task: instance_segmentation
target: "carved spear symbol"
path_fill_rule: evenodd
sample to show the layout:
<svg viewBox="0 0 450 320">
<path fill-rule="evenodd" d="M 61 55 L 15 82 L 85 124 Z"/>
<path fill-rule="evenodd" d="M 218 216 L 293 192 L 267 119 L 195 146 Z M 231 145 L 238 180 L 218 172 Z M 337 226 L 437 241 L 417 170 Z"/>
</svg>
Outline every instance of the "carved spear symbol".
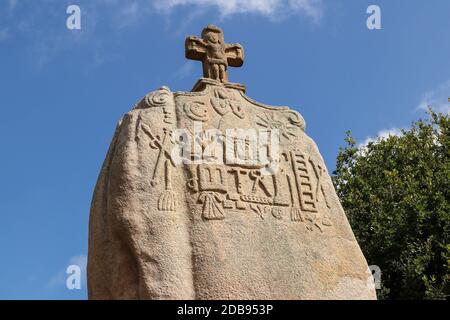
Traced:
<svg viewBox="0 0 450 320">
<path fill-rule="evenodd" d="M 155 165 L 152 176 L 151 183 L 152 186 L 155 186 L 158 182 L 156 178 L 156 174 L 157 174 L 163 153 L 166 155 L 167 159 L 169 159 L 171 163 L 175 166 L 170 154 L 164 147 L 166 146 L 167 137 L 170 133 L 166 128 L 162 129 L 164 130 L 164 136 L 161 143 L 160 138 L 159 138 L 152 133 L 150 128 L 146 125 L 142 123 L 141 127 L 146 135 L 150 138 L 150 143 L 149 143 L 152 148 L 157 148 L 160 150 L 159 151 Z"/>
<path fill-rule="evenodd" d="M 165 143 L 167 135 L 167 132 L 164 128 L 164 135 L 163 139 L 162 144 L 159 145 L 159 151 L 154 169 L 151 181 L 152 186 L 156 185 L 157 184 L 156 175 L 159 167 L 160 159 L 162 155 L 163 151 L 164 153 L 163 147 Z"/>
</svg>

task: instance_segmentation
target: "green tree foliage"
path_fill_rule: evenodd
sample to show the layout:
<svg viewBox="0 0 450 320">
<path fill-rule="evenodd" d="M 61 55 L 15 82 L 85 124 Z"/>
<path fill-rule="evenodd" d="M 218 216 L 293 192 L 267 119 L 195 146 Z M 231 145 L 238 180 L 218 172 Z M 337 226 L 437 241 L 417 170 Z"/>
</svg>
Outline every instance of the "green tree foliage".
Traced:
<svg viewBox="0 0 450 320">
<path fill-rule="evenodd" d="M 333 180 L 356 237 L 369 263 L 380 266 L 382 273 L 382 287 L 377 296 L 382 299 L 445 299 L 449 297 L 450 264 L 450 116 L 430 111 L 428 119 L 415 122 L 409 130 L 403 130 L 401 135 L 378 139 L 359 148 L 349 131 L 347 134 L 347 146 L 340 150 Z"/>
</svg>

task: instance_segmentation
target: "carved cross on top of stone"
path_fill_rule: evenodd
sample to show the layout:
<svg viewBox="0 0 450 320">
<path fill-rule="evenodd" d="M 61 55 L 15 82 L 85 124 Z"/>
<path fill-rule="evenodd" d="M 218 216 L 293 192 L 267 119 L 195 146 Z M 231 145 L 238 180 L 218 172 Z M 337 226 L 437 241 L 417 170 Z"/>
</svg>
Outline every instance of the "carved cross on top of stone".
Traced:
<svg viewBox="0 0 450 320">
<path fill-rule="evenodd" d="M 205 78 L 209 78 L 223 82 L 228 82 L 228 76 L 227 72 L 228 66 L 239 67 L 243 65 L 244 59 L 244 52 L 243 47 L 239 44 L 229 44 L 225 43 L 224 38 L 223 31 L 219 28 L 213 25 L 208 25 L 202 32 L 202 39 L 191 35 L 186 39 L 185 48 L 186 58 L 189 59 L 202 61 L 203 65 L 203 75 Z"/>
</svg>

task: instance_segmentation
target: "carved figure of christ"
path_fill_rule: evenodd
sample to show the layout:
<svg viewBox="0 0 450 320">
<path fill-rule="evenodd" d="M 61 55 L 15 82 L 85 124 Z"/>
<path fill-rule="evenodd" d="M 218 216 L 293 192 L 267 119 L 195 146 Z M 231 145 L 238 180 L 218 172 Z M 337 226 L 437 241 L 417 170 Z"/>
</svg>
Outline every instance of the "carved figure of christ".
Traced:
<svg viewBox="0 0 450 320">
<path fill-rule="evenodd" d="M 224 42 L 224 38 L 222 30 L 214 26 L 210 25 L 202 31 L 202 38 L 191 36 L 187 38 L 185 44 L 186 54 L 186 58 L 193 60 L 202 61 L 203 67 L 203 77 L 217 80 L 221 82 L 228 82 L 228 66 L 239 67 L 243 65 L 244 59 L 244 52 L 243 47 L 239 44 L 228 44 Z"/>
</svg>

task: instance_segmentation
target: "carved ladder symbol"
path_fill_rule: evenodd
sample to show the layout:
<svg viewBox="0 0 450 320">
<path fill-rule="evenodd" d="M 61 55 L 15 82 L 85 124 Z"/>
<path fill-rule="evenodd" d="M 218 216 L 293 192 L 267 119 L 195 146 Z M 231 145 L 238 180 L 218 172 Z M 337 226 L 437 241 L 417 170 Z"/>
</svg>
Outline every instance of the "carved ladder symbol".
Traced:
<svg viewBox="0 0 450 320">
<path fill-rule="evenodd" d="M 291 155 L 292 164 L 294 171 L 298 194 L 300 201 L 301 209 L 304 211 L 314 212 L 318 212 L 315 194 L 310 175 L 308 168 L 307 161 L 305 157 L 302 153 L 293 151 L 292 150 Z"/>
</svg>

